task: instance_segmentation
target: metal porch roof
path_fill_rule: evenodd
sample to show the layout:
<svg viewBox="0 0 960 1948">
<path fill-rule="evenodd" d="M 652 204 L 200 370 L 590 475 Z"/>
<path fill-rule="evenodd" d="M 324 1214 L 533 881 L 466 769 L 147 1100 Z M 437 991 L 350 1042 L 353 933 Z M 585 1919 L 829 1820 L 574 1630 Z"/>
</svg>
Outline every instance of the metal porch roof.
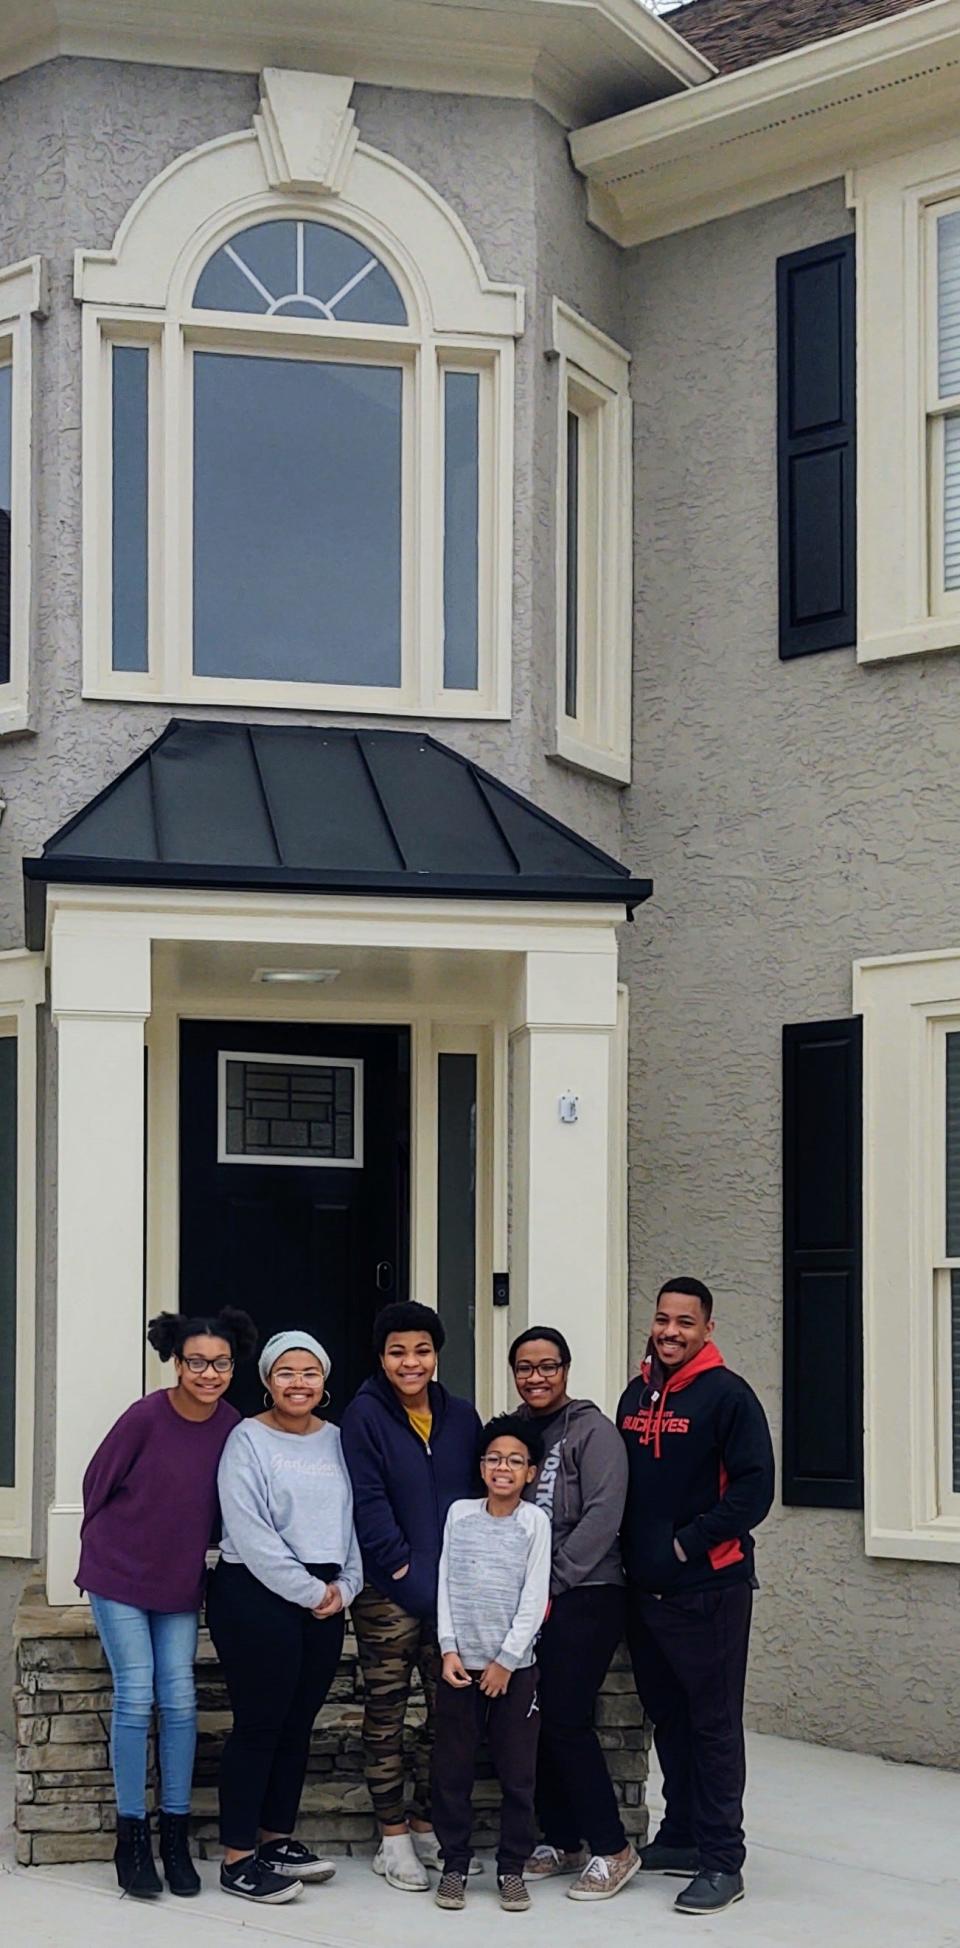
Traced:
<svg viewBox="0 0 960 1948">
<path fill-rule="evenodd" d="M 423 732 L 174 719 L 151 746 L 48 841 L 40 858 L 24 860 L 28 942 L 43 946 L 47 883 L 540 900 L 623 904 L 628 914 L 653 891 L 650 880 L 632 878 L 627 868 L 466 758 Z"/>
</svg>

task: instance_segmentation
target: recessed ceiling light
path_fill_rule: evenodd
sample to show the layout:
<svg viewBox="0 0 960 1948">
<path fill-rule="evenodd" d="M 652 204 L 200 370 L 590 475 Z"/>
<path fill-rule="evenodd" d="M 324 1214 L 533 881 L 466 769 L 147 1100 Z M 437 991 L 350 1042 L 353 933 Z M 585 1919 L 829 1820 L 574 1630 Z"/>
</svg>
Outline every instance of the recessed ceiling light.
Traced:
<svg viewBox="0 0 960 1948">
<path fill-rule="evenodd" d="M 267 984 L 327 984 L 336 980 L 341 972 L 336 968 L 302 968 L 262 967 L 254 970 L 253 981 Z"/>
</svg>

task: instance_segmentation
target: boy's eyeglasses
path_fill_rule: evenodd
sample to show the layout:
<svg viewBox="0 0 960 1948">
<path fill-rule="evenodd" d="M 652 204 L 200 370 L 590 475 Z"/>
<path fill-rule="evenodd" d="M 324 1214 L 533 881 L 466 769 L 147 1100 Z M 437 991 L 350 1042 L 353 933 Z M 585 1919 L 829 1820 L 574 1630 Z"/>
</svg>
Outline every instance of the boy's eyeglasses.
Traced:
<svg viewBox="0 0 960 1948">
<path fill-rule="evenodd" d="M 530 1465 L 529 1456 L 513 1455 L 506 1457 L 495 1454 L 485 1454 L 481 1459 L 481 1465 L 489 1467 L 500 1467 L 505 1466 L 512 1471 L 519 1471 Z"/>
<path fill-rule="evenodd" d="M 562 1369 L 562 1362 L 555 1358 L 549 1358 L 535 1363 L 524 1361 L 518 1361 L 514 1370 L 516 1379 L 527 1379 L 538 1373 L 545 1378 L 554 1378 Z"/>
<path fill-rule="evenodd" d="M 200 1376 L 209 1368 L 219 1375 L 224 1375 L 232 1371 L 234 1366 L 234 1359 L 224 1355 L 210 1360 L 197 1356 L 187 1356 L 182 1359 L 181 1363 L 193 1376 Z"/>
</svg>

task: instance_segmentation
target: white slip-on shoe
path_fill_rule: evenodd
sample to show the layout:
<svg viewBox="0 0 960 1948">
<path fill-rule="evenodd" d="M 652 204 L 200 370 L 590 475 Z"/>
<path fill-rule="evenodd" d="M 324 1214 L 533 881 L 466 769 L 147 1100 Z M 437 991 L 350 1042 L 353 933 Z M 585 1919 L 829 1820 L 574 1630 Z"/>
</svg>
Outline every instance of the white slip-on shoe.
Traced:
<svg viewBox="0 0 960 1948">
<path fill-rule="evenodd" d="M 429 1869 L 442 1872 L 443 1868 L 443 1861 L 438 1838 L 434 1831 L 424 1833 L 411 1830 L 411 1837 L 415 1851 L 420 1861 Z M 468 1871 L 471 1876 L 482 1874 L 484 1870 L 483 1863 L 477 1856 L 472 1856 Z M 382 1866 L 374 1871 L 383 1872 Z"/>
<path fill-rule="evenodd" d="M 418 1856 L 409 1833 L 400 1835 L 384 1836 L 372 1863 L 373 1871 L 383 1876 L 389 1885 L 403 1891 L 428 1891 L 431 1883 L 425 1866 Z"/>
</svg>

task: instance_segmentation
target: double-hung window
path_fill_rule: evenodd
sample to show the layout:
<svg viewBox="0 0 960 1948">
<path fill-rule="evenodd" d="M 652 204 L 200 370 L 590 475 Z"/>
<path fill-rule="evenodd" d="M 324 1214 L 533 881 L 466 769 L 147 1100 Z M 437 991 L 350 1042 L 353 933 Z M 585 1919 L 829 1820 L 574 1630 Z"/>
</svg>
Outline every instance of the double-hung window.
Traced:
<svg viewBox="0 0 960 1948">
<path fill-rule="evenodd" d="M 939 1165 L 933 1185 L 930 1266 L 934 1320 L 935 1366 L 936 1483 L 938 1512 L 953 1516 L 960 1525 L 960 1017 L 938 1024 L 933 1051 L 934 1077 L 934 1142 Z"/>
<path fill-rule="evenodd" d="M 930 589 L 932 609 L 941 614 L 960 613 L 960 198 L 927 211 L 926 397 L 930 526 Z"/>
<path fill-rule="evenodd" d="M 955 950 L 861 962 L 855 970 L 854 999 L 863 1012 L 864 1089 L 864 1296 L 867 1548 L 871 1553 L 960 1562 L 960 953 Z"/>
<path fill-rule="evenodd" d="M 85 300 L 85 693 L 96 695 L 469 716 L 509 715 L 510 663 L 513 339 L 521 324 L 521 293 L 487 283 L 461 228 L 431 190 L 372 151 L 358 151 L 350 168 L 354 199 L 251 191 L 257 144 L 238 136 L 232 163 L 229 142 L 183 159 L 178 209 L 169 209 L 170 171 L 140 202 L 109 264 L 94 252 L 78 260 L 78 289 Z"/>
<path fill-rule="evenodd" d="M 629 354 L 559 300 L 554 300 L 551 345 L 559 370 L 556 531 L 557 674 L 556 755 L 579 768 L 625 783 L 630 777 L 631 723 L 632 570 L 631 409 L 629 394 Z"/>
<path fill-rule="evenodd" d="M 917 148 L 852 171 L 848 186 L 857 228 L 858 556 L 858 659 L 872 661 L 960 648 L 960 137 Z"/>
<path fill-rule="evenodd" d="M 42 261 L 35 257 L 0 270 L 0 734 L 24 731 L 29 726 L 29 671 L 32 600 L 33 512 L 32 473 L 33 415 L 33 320 L 45 314 Z"/>
</svg>

